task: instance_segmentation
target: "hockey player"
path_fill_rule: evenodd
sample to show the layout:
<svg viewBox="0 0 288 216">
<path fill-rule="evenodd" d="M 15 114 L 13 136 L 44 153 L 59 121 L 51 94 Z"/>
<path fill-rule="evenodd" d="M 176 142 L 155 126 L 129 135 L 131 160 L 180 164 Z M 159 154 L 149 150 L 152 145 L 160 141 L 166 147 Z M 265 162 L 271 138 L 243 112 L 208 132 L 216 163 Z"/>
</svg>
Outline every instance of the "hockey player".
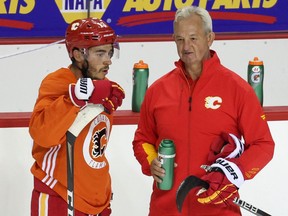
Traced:
<svg viewBox="0 0 288 216">
<path fill-rule="evenodd" d="M 253 179 L 273 157 L 274 145 L 262 108 L 251 86 L 239 76 L 221 64 L 216 52 L 210 49 L 215 36 L 212 29 L 212 21 L 208 11 L 199 7 L 189 6 L 178 10 L 175 15 L 174 26 L 174 38 L 180 59 L 175 64 L 175 69 L 165 75 L 153 83 L 147 90 L 140 112 L 140 119 L 133 143 L 134 154 L 141 165 L 143 174 L 154 177 L 153 191 L 150 202 L 149 216 L 217 216 L 221 215 L 230 216 L 241 216 L 240 208 L 233 203 L 233 197 L 239 196 L 238 191 L 245 180 Z M 161 139 L 170 139 L 174 141 L 176 150 L 174 184 L 171 190 L 166 191 L 158 189 L 155 183 L 162 182 L 161 178 L 165 176 L 165 172 L 156 156 Z M 178 212 L 176 204 L 176 193 L 180 183 L 190 175 L 194 175 L 210 184 L 210 188 L 206 191 L 199 187 L 197 191 L 191 191 L 183 204 L 182 213 Z M 245 142 L 244 150 L 234 151 L 239 144 L 243 136 Z M 224 152 L 220 152 L 224 144 L 227 145 Z M 208 169 L 206 165 L 220 169 Z"/>
<path fill-rule="evenodd" d="M 105 78 L 112 63 L 111 59 L 116 49 L 116 35 L 113 29 L 100 19 L 92 18 L 74 20 L 66 29 L 66 45 L 72 64 L 66 68 L 61 68 L 47 75 L 43 80 L 39 89 L 38 97 L 30 120 L 29 131 L 34 142 L 32 152 L 35 162 L 30 170 L 34 176 L 34 188 L 32 193 L 31 210 L 31 216 L 45 215 L 50 216 L 60 216 L 67 215 L 67 179 L 66 144 L 66 132 L 73 122 L 78 112 L 85 108 L 87 103 L 102 104 L 105 110 L 101 113 L 84 128 L 75 141 L 74 172 L 74 207 L 75 216 L 107 216 L 111 214 L 110 203 L 112 195 L 108 161 L 105 156 L 105 152 L 108 142 L 113 122 L 113 112 L 121 105 L 125 95 L 123 89 L 116 83 Z"/>
</svg>

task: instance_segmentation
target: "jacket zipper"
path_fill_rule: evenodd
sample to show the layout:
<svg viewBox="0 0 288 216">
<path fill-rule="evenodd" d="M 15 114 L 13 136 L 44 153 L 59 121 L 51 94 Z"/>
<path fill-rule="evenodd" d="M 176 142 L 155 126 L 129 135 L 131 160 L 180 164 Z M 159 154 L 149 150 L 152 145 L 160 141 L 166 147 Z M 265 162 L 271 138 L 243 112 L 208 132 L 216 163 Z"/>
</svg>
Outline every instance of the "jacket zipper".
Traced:
<svg viewBox="0 0 288 216">
<path fill-rule="evenodd" d="M 195 89 L 192 89 L 190 84 L 188 80 L 183 71 L 182 71 L 186 81 L 187 82 L 190 94 L 188 100 L 188 112 L 189 110 L 188 114 L 189 114 L 188 118 L 190 119 L 191 115 L 192 107 L 192 98 L 193 90 Z M 190 144 L 187 148 L 188 150 L 188 155 L 192 155 L 191 154 Z M 188 206 L 188 214 L 189 216 L 192 211 L 190 206 Z M 188 131 L 188 143 L 190 143 L 191 139 L 190 134 Z M 189 119 L 189 123 L 188 130 L 189 132 L 191 128 L 191 124 L 192 124 L 190 120 Z M 188 161 L 188 167 L 187 165 L 188 170 L 188 174 L 190 169 L 189 163 L 190 164 Z M 190 157 L 191 156 L 187 157 L 190 158 Z"/>
<path fill-rule="evenodd" d="M 192 95 L 193 91 L 192 90 L 189 82 L 186 76 L 185 75 L 184 71 L 183 71 L 181 67 L 182 75 L 184 76 L 184 80 L 185 79 L 188 86 L 188 87 L 190 94 L 188 100 L 188 108 L 189 114 L 188 118 L 190 119 L 189 117 L 191 116 L 192 106 Z M 189 162 L 190 160 L 190 153 L 189 155 L 190 151 L 191 151 L 189 143 L 191 142 L 190 138 L 189 133 L 191 126 L 191 122 L 189 119 L 188 132 L 188 144 L 187 149 L 188 149 L 187 153 L 189 154 L 188 156 L 188 160 Z M 187 169 L 187 173 L 189 173 L 190 167 L 190 163 L 188 162 Z M 189 205 L 188 207 L 188 215 L 190 215 L 191 211 L 191 209 Z"/>
<path fill-rule="evenodd" d="M 190 95 L 188 100 L 189 106 L 189 110 L 191 113 L 192 107 L 192 95 Z"/>
<path fill-rule="evenodd" d="M 180 68 L 183 76 L 184 76 L 184 78 L 188 86 L 189 90 L 190 93 L 191 91 L 191 93 L 188 99 L 188 109 L 190 113 L 192 109 L 192 90 L 189 82 L 183 70 L 181 69 L 183 68 Z"/>
</svg>

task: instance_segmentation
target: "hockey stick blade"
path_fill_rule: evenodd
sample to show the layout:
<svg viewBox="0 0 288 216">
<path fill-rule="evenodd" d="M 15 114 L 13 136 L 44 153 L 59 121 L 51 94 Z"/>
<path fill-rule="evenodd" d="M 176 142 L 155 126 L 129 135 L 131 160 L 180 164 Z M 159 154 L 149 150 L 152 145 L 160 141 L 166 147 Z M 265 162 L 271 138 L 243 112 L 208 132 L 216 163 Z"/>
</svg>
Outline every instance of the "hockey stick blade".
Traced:
<svg viewBox="0 0 288 216">
<path fill-rule="evenodd" d="M 206 181 L 204 181 L 199 178 L 195 176 L 191 175 L 192 176 L 187 177 L 180 185 L 177 191 L 176 198 L 176 202 L 179 213 L 180 212 L 182 211 L 182 207 L 185 199 L 188 194 L 193 188 L 198 187 L 202 187 L 208 189 L 209 185 Z"/>
<path fill-rule="evenodd" d="M 66 134 L 67 142 L 67 196 L 67 212 L 68 216 L 74 216 L 75 212 L 74 211 L 74 144 L 76 139 L 85 126 L 104 110 L 103 106 L 99 104 L 95 105 L 93 104 L 88 104 L 87 106 L 78 113 L 74 121 L 68 130 Z"/>
<path fill-rule="evenodd" d="M 191 175 L 192 176 L 187 177 L 180 185 L 177 191 L 176 197 L 176 201 L 177 207 L 179 212 L 181 212 L 184 201 L 186 197 L 191 190 L 196 187 L 201 187 L 207 189 L 209 188 L 209 183 L 195 176 Z M 237 197 L 233 200 L 233 203 L 246 210 L 258 216 L 271 216 L 271 215 L 256 207 L 250 204 L 249 204 Z"/>
</svg>

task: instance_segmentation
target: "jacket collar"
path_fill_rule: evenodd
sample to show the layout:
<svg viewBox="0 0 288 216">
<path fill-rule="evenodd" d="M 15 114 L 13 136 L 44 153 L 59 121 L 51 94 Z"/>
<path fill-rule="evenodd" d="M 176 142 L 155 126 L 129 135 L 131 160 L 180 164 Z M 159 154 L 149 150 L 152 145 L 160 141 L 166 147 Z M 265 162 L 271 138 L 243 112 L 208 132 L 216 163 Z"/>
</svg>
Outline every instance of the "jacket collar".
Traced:
<svg viewBox="0 0 288 216">
<path fill-rule="evenodd" d="M 203 78 L 211 75 L 214 71 L 215 70 L 208 70 L 208 68 L 209 68 L 215 64 L 220 64 L 220 59 L 219 59 L 217 54 L 214 50 L 210 50 L 210 52 L 211 58 L 204 61 L 203 62 L 203 67 L 201 75 L 199 78 L 202 77 L 204 77 Z M 183 75 L 187 77 L 189 79 L 191 79 L 189 75 L 187 73 L 185 69 L 185 65 L 183 61 L 180 59 L 174 63 L 176 67 L 180 69 L 182 71 Z"/>
</svg>

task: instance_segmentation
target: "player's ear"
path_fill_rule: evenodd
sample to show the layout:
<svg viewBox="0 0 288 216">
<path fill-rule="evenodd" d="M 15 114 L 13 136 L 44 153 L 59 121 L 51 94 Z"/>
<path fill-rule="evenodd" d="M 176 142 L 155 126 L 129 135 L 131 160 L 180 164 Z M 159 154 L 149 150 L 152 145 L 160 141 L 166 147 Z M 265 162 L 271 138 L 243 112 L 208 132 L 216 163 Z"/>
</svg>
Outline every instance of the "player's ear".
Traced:
<svg viewBox="0 0 288 216">
<path fill-rule="evenodd" d="M 82 52 L 78 49 L 74 49 L 72 53 L 73 56 L 76 61 L 76 62 L 80 62 L 83 61 L 83 56 Z"/>
</svg>

